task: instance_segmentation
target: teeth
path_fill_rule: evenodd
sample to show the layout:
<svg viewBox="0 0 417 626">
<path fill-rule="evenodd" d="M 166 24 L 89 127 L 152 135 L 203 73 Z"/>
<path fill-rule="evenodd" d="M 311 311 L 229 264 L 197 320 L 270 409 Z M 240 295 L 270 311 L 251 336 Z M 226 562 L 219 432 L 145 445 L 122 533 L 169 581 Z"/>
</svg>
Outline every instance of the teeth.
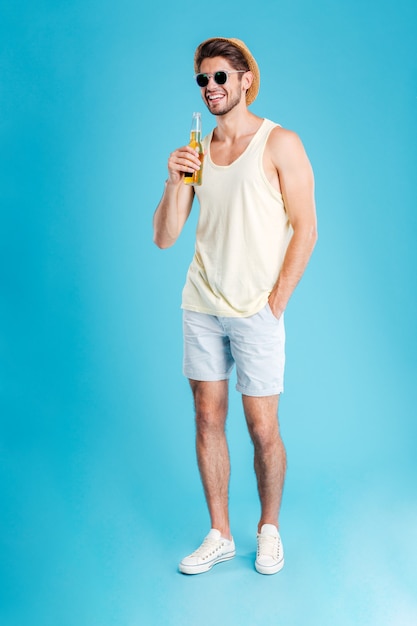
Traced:
<svg viewBox="0 0 417 626">
<path fill-rule="evenodd" d="M 210 95 L 209 94 L 208 99 L 213 100 L 217 100 L 223 97 L 223 95 Z"/>
</svg>

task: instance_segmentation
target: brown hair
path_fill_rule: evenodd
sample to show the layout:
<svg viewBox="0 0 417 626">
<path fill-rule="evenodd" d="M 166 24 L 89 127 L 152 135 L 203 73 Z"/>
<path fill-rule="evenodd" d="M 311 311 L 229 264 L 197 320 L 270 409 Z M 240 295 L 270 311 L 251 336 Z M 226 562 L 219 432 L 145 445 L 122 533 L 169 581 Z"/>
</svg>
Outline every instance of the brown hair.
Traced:
<svg viewBox="0 0 417 626">
<path fill-rule="evenodd" d="M 202 44 L 198 47 L 195 56 L 195 64 L 199 71 L 203 59 L 207 58 L 222 57 L 228 60 L 231 66 L 236 70 L 242 70 L 249 71 L 249 66 L 244 55 L 242 53 L 237 47 L 227 41 L 219 39 L 215 39 Z"/>
</svg>

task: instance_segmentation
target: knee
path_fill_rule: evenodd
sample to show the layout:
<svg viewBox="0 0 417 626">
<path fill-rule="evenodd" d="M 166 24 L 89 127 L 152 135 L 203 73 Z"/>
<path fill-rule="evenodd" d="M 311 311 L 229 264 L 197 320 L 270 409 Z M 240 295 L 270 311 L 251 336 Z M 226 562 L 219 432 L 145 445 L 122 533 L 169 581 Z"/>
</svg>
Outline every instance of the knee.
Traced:
<svg viewBox="0 0 417 626">
<path fill-rule="evenodd" d="M 213 407 L 201 406 L 196 406 L 195 418 L 197 431 L 200 435 L 218 431 L 224 431 L 225 425 L 225 411 L 220 408 L 218 409 Z"/>
<path fill-rule="evenodd" d="M 252 441 L 256 450 L 262 451 L 263 453 L 267 453 L 270 451 L 274 451 L 281 441 L 277 424 L 276 423 L 260 422 L 262 423 L 253 424 L 250 428 L 250 433 Z"/>
<path fill-rule="evenodd" d="M 196 385 L 193 389 L 194 397 L 195 416 L 197 431 L 202 433 L 224 429 L 228 409 L 227 402 L 227 395 L 223 394 L 208 393 L 206 388 Z"/>
</svg>

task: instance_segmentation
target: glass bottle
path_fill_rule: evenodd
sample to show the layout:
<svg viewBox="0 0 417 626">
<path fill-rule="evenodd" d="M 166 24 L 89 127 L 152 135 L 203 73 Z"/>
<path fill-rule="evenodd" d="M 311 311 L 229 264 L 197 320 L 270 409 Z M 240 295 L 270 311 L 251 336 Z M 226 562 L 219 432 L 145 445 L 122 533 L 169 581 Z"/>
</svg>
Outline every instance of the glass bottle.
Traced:
<svg viewBox="0 0 417 626">
<path fill-rule="evenodd" d="M 202 185 L 202 174 L 204 154 L 203 153 L 203 147 L 201 142 L 202 136 L 201 113 L 197 112 L 193 112 L 190 137 L 189 145 L 199 152 L 200 166 L 200 170 L 196 171 L 193 173 L 184 173 L 184 183 L 190 185 Z"/>
</svg>

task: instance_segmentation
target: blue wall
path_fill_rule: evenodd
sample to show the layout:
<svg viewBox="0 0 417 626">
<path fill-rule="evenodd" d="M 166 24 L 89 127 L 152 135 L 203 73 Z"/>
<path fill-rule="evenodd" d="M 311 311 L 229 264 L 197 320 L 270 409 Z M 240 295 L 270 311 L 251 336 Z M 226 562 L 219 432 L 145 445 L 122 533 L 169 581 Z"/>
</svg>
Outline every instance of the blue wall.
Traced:
<svg viewBox="0 0 417 626">
<path fill-rule="evenodd" d="M 417 555 L 416 458 L 416 200 L 416 5 L 411 0 L 341 3 L 333 0 L 249 3 L 244 0 L 198 6 L 108 0 L 17 2 L 0 8 L 0 182 L 1 236 L 0 482 L 1 496 L 0 619 L 2 626 L 92 626 L 256 624 L 410 626 L 417 623 L 417 605 L 412 564 Z M 241 557 L 203 577 L 185 578 L 176 573 L 177 561 L 206 534 L 208 521 L 195 464 L 191 396 L 181 372 L 181 289 L 193 249 L 195 213 L 174 248 L 162 252 L 152 244 L 152 214 L 163 190 L 168 152 L 187 142 L 192 110 L 203 110 L 203 131 L 213 126 L 193 81 L 193 53 L 200 40 L 215 35 L 240 37 L 250 46 L 261 68 L 261 91 L 251 110 L 296 131 L 304 142 L 316 174 L 319 242 L 309 267 L 288 308 L 286 390 L 281 402 L 281 422 L 290 460 L 281 525 L 289 556 L 283 574 L 267 580 L 251 571 L 258 510 L 250 447 L 238 395 L 232 391 L 229 430 L 232 460 L 231 513 Z"/>
</svg>

